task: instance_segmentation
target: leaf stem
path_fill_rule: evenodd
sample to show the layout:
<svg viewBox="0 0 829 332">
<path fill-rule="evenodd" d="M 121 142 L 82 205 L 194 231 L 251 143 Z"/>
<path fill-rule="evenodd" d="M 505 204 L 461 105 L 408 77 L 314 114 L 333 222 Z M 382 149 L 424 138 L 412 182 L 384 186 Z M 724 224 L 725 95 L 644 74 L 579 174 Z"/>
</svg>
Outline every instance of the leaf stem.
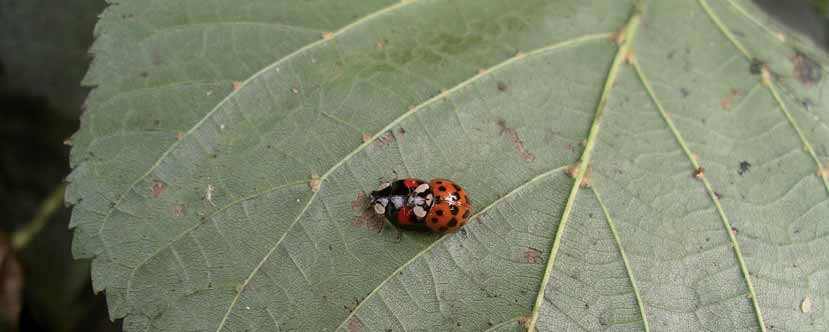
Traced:
<svg viewBox="0 0 829 332">
<path fill-rule="evenodd" d="M 40 232 L 51 218 L 62 206 L 66 184 L 62 183 L 51 192 L 41 204 L 37 213 L 31 221 L 20 229 L 14 232 L 11 237 L 12 246 L 16 252 L 26 247 Z"/>
<path fill-rule="evenodd" d="M 640 22 L 641 9 L 637 7 L 621 32 L 623 40 L 618 49 L 608 73 L 597 107 L 594 118 L 583 153 L 579 161 L 577 173 L 556 232 L 545 270 L 527 327 L 529 332 L 534 332 L 540 312 L 540 308 L 543 303 L 545 291 L 550 279 L 557 254 L 560 247 L 562 238 L 575 202 L 575 199 L 583 181 L 600 128 L 601 120 L 607 104 L 610 92 L 616 80 L 619 69 L 627 54 Z"/>
</svg>

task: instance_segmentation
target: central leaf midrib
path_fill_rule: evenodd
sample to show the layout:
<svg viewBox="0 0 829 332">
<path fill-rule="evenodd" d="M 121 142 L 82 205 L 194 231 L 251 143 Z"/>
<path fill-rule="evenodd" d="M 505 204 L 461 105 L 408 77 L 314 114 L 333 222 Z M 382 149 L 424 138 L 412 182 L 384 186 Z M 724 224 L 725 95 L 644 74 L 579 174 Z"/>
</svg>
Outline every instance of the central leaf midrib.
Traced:
<svg viewBox="0 0 829 332">
<path fill-rule="evenodd" d="M 540 285 L 527 327 L 527 331 L 534 331 L 540 312 L 547 286 L 550 281 L 556 257 L 578 193 L 583 181 L 591 160 L 592 151 L 599 133 L 602 117 L 605 111 L 610 93 L 616 80 L 620 66 L 627 56 L 630 49 L 630 45 L 635 35 L 639 25 L 640 19 L 641 2 L 634 5 L 633 12 L 629 20 L 618 33 L 618 37 L 622 39 L 607 75 L 601 94 L 598 101 L 594 118 L 582 155 L 577 164 L 578 168 L 561 218 L 558 225 Z"/>
</svg>

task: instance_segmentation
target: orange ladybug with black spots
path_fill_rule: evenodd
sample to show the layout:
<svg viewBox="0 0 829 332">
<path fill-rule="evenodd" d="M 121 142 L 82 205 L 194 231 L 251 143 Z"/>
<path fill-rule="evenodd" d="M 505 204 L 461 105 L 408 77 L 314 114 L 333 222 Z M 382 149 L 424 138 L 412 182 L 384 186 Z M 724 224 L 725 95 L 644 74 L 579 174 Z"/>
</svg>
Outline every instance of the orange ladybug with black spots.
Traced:
<svg viewBox="0 0 829 332">
<path fill-rule="evenodd" d="M 392 224 L 401 229 L 419 231 L 429 231 L 437 233 L 444 233 L 458 231 L 468 220 L 472 211 L 467 194 L 464 189 L 452 181 L 445 179 L 434 179 L 428 182 L 412 178 L 408 178 L 390 183 L 385 183 L 377 190 L 370 193 L 370 206 L 377 214 L 384 215 Z"/>
</svg>

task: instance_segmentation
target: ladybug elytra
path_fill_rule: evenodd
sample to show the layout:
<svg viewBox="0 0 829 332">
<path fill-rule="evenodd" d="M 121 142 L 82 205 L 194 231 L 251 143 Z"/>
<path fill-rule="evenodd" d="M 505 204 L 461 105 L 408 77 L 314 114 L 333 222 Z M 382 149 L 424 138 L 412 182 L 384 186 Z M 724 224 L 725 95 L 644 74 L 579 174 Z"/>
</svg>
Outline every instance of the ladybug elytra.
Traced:
<svg viewBox="0 0 829 332">
<path fill-rule="evenodd" d="M 378 214 L 383 215 L 393 224 L 401 229 L 419 231 L 430 231 L 436 233 L 454 232 L 461 228 L 470 217 L 472 208 L 469 204 L 469 200 L 464 189 L 450 180 L 442 179 L 434 179 L 428 182 L 413 178 L 409 178 L 384 184 L 370 194 L 370 207 Z"/>
</svg>

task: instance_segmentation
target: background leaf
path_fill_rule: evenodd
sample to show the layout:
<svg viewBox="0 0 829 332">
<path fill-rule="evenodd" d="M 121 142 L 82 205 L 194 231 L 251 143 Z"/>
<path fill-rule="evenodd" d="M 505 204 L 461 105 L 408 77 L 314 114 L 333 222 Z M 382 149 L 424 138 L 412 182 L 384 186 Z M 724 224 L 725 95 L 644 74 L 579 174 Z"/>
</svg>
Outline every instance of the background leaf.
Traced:
<svg viewBox="0 0 829 332">
<path fill-rule="evenodd" d="M 112 317 L 124 317 L 127 331 L 161 330 L 250 331 L 519 331 L 534 327 L 539 330 L 822 331 L 827 328 L 827 211 L 829 135 L 823 66 L 827 57 L 808 43 L 769 24 L 751 3 L 738 1 L 474 1 L 334 2 L 163 2 L 132 0 L 109 7 L 99 22 L 95 59 L 85 82 L 98 86 L 89 98 L 82 129 L 75 137 L 68 200 L 74 204 L 75 256 L 93 258 L 92 275 L 96 290 L 106 290 Z M 373 231 L 360 202 L 382 179 L 449 177 L 466 187 L 477 211 L 464 231 L 447 236 Z M 807 296 L 814 310 L 800 310 Z M 310 187 L 318 176 L 319 191 Z"/>
</svg>

